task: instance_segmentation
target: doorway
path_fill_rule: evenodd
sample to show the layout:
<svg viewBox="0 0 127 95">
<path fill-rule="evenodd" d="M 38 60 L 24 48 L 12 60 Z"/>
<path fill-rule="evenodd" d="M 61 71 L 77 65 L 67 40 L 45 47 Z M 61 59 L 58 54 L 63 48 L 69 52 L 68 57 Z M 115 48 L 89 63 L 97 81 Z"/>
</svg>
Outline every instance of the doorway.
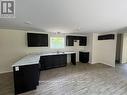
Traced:
<svg viewBox="0 0 127 95">
<path fill-rule="evenodd" d="M 122 50 L 123 38 L 123 34 L 122 33 L 120 34 L 121 33 L 117 34 L 117 38 L 116 49 L 116 59 L 115 60 L 116 64 L 121 64 L 122 62 Z"/>
</svg>

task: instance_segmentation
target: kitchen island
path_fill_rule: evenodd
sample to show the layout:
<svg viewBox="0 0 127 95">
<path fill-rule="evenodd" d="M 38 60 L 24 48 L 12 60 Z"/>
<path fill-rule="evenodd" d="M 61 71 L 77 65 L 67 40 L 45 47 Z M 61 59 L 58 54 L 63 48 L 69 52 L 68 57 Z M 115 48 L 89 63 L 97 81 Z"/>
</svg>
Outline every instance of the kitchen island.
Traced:
<svg viewBox="0 0 127 95">
<path fill-rule="evenodd" d="M 20 60 L 14 64 L 12 65 L 13 69 L 14 76 L 14 80 L 15 94 L 19 94 L 25 92 L 36 89 L 37 85 L 39 85 L 39 81 L 40 71 L 43 70 L 59 67 L 66 66 L 67 64 L 67 55 L 71 55 L 71 61 L 73 65 L 76 65 L 76 53 L 74 52 L 61 52 L 57 53 L 47 53 L 31 54 L 24 57 Z"/>
</svg>

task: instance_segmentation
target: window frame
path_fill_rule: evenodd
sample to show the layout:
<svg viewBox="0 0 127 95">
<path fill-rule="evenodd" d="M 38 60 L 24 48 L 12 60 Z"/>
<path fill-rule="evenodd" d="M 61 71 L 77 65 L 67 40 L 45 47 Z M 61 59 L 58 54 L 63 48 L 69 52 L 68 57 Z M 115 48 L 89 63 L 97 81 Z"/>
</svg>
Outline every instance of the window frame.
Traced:
<svg viewBox="0 0 127 95">
<path fill-rule="evenodd" d="M 50 40 L 50 48 L 53 49 L 64 49 L 65 47 L 65 37 L 61 36 L 51 36 L 49 40 Z M 52 45 L 52 40 L 51 42 L 52 38 L 58 38 L 56 37 L 61 38 L 63 38 L 63 46 L 61 47 L 56 48 L 58 47 L 52 47 L 51 43 Z"/>
</svg>

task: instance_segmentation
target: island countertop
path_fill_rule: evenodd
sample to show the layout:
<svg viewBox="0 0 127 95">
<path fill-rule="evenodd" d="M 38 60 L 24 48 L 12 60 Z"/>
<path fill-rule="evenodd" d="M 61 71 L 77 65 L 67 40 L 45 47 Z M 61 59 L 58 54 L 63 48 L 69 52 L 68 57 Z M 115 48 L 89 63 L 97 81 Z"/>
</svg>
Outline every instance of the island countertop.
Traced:
<svg viewBox="0 0 127 95">
<path fill-rule="evenodd" d="M 40 53 L 34 54 L 30 54 L 24 57 L 18 61 L 14 64 L 13 63 L 12 67 L 20 66 L 29 65 L 35 64 L 39 64 L 40 56 L 46 56 L 55 55 L 68 54 L 72 54 L 77 52 L 72 52 L 74 51 L 70 52 L 66 52 L 52 53 Z"/>
</svg>

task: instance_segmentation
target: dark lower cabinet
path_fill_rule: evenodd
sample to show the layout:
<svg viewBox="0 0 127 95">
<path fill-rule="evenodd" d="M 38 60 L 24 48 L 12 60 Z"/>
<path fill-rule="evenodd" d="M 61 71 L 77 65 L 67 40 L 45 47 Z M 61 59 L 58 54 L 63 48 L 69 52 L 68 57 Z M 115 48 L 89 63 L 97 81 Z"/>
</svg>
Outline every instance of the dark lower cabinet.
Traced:
<svg viewBox="0 0 127 95">
<path fill-rule="evenodd" d="M 44 70 L 54 68 L 65 66 L 67 65 L 67 55 L 65 54 L 61 54 L 59 55 L 55 55 L 41 56 L 40 58 L 41 70 Z"/>
<path fill-rule="evenodd" d="M 44 59 L 45 60 L 41 62 L 40 60 L 41 66 L 45 66 L 40 68 L 44 68 L 44 70 L 47 69 L 49 69 L 53 67 L 53 61 L 51 59 L 53 58 L 50 56 L 44 56 L 43 60 Z M 42 58 L 41 56 L 40 59 Z M 51 65 L 51 63 L 52 63 L 52 64 Z"/>
<path fill-rule="evenodd" d="M 74 54 L 71 54 L 71 61 L 73 65 L 76 65 L 76 53 L 72 53 Z"/>
<path fill-rule="evenodd" d="M 13 67 L 14 77 L 14 81 L 15 95 L 25 92 L 35 89 L 36 89 L 36 87 L 39 83 L 39 64 L 33 64 L 35 65 L 30 65 L 20 66 L 17 68 L 19 68 L 18 72 L 16 69 L 17 67 Z"/>
<path fill-rule="evenodd" d="M 26 92 L 32 90 L 36 89 L 36 87 L 39 83 L 40 70 L 45 70 L 58 67 L 66 66 L 67 64 L 67 54 L 62 54 L 58 55 L 54 55 L 42 56 L 41 55 L 39 63 L 41 64 L 24 65 L 24 66 L 13 67 L 14 81 L 15 95 Z M 74 54 L 71 54 L 71 60 L 74 65 L 76 65 L 76 53 L 72 53 Z"/>
<path fill-rule="evenodd" d="M 89 52 L 79 52 L 79 61 L 83 63 L 88 63 L 89 61 Z"/>
</svg>

